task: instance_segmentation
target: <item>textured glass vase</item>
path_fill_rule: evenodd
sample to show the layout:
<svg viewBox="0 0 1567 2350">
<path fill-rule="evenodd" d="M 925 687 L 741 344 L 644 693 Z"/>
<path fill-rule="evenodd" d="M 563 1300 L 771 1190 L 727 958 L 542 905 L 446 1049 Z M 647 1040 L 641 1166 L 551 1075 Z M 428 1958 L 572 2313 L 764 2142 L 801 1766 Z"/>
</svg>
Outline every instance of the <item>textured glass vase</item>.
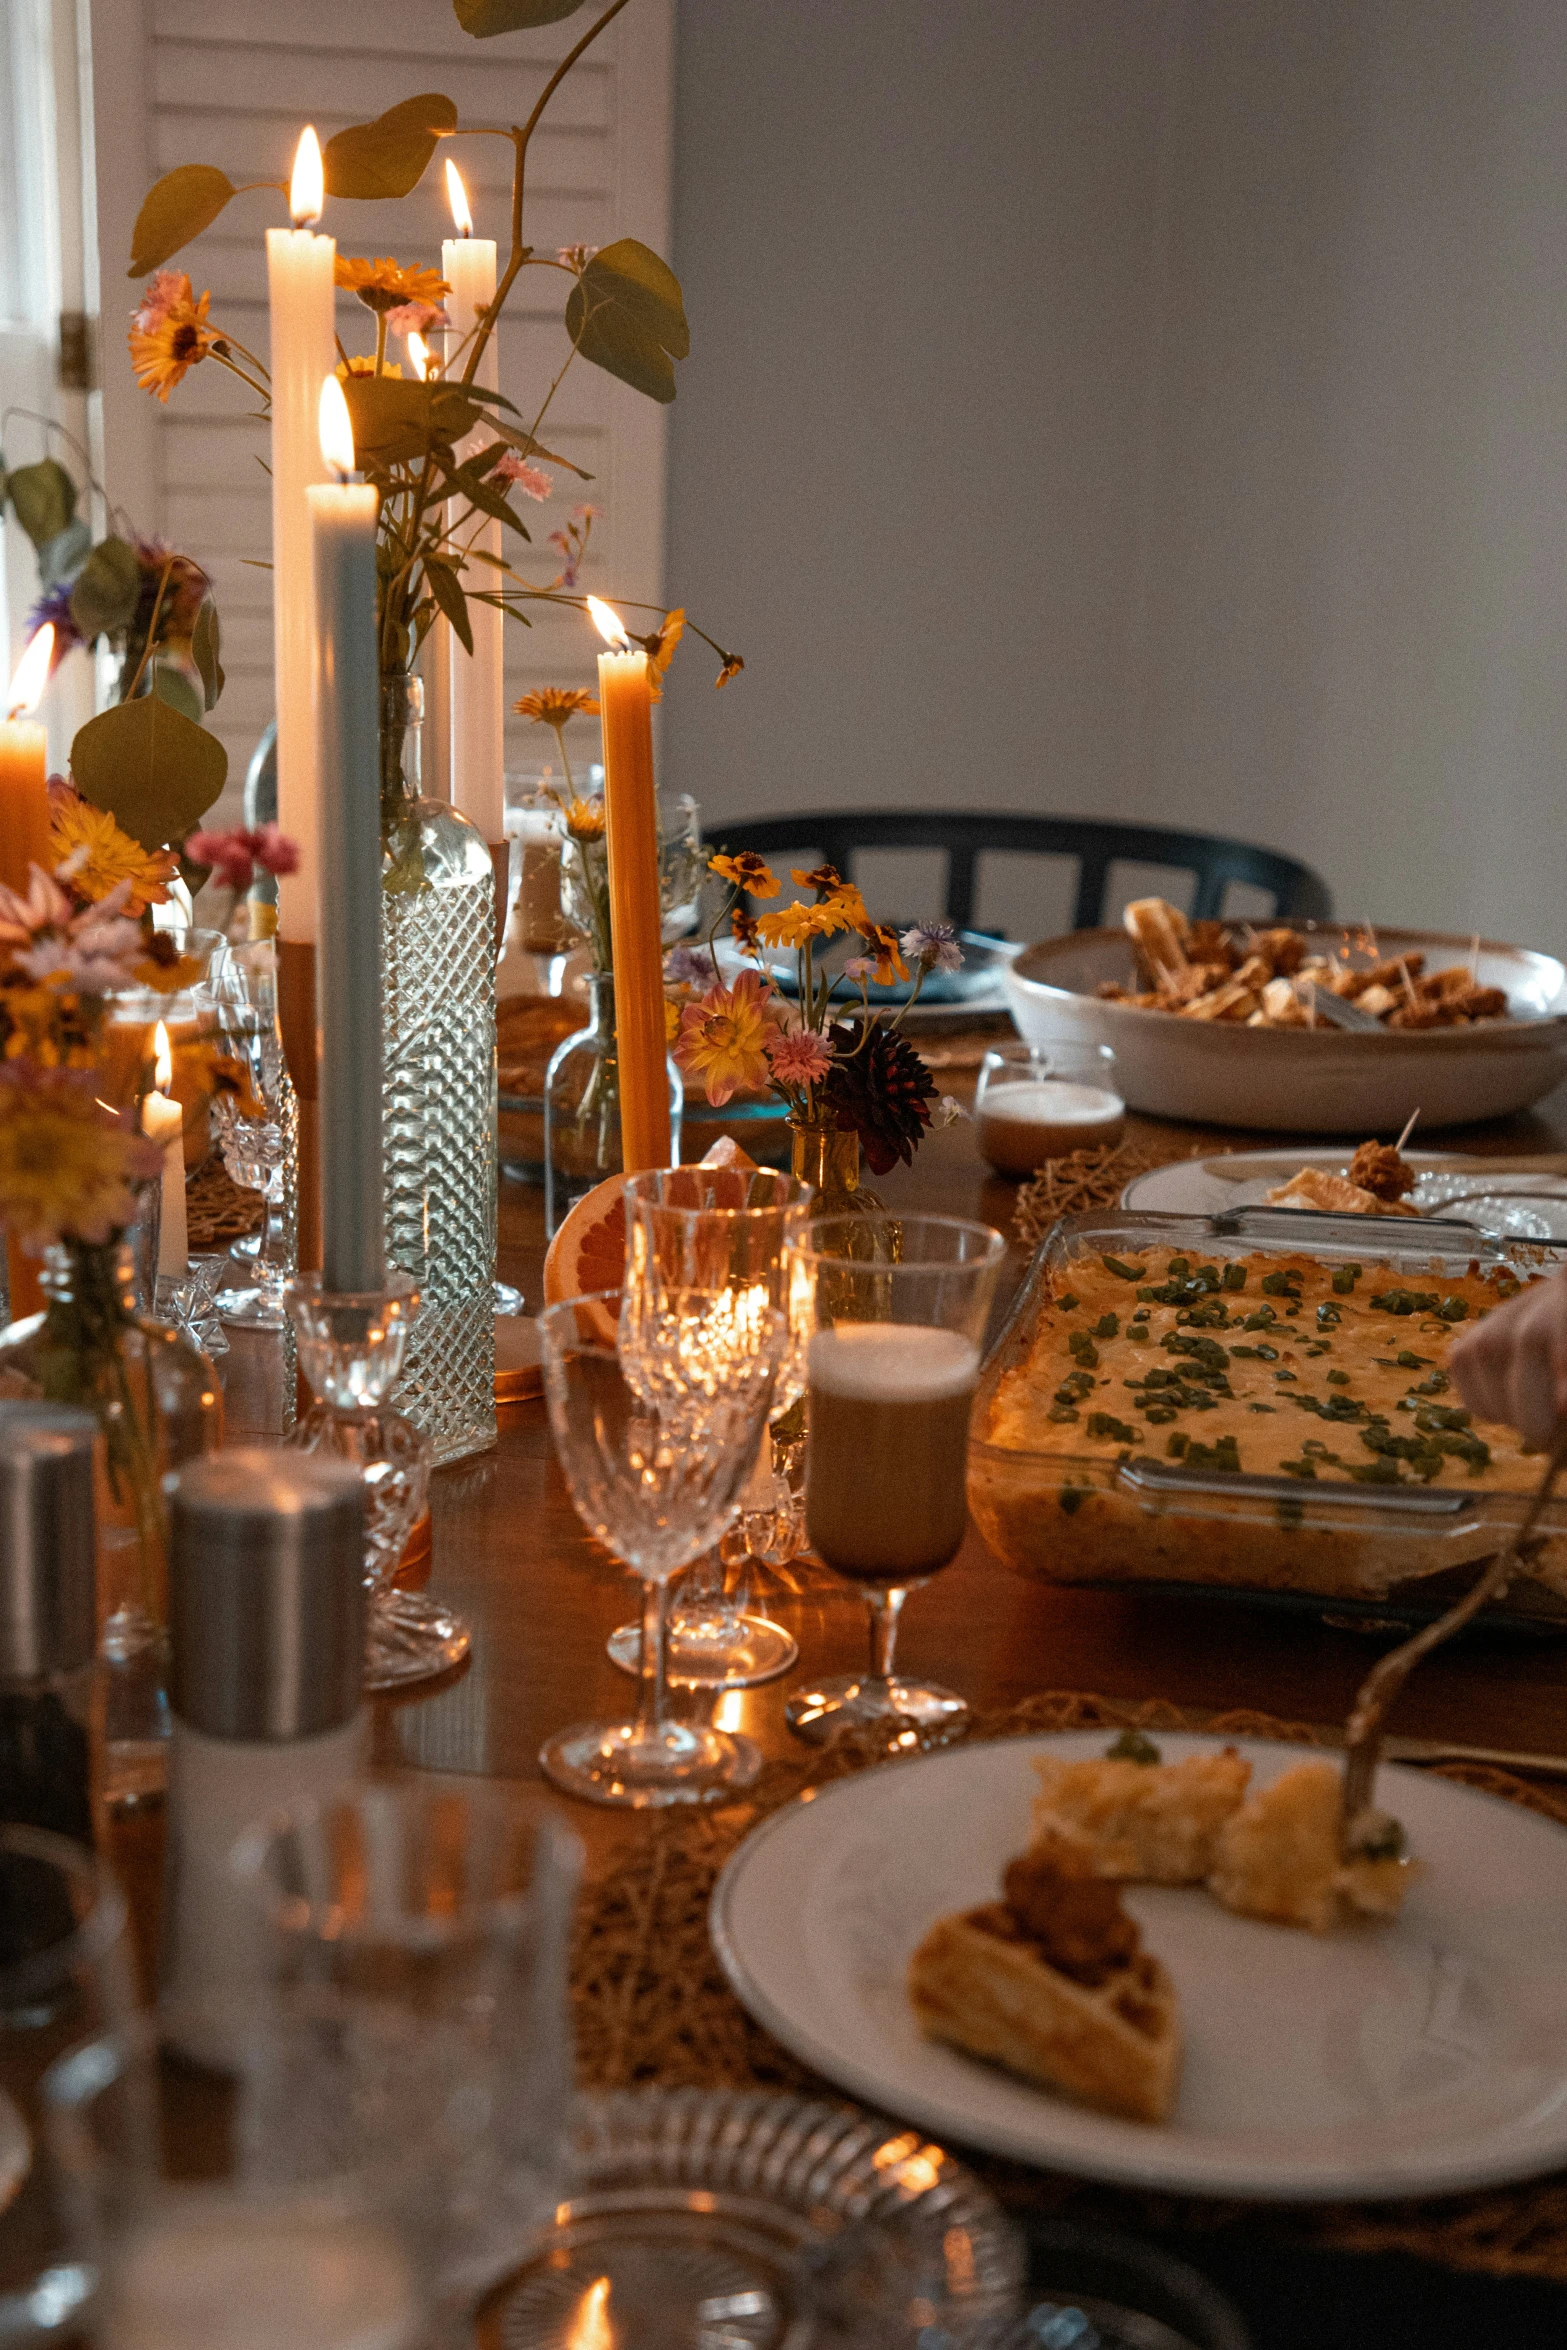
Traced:
<svg viewBox="0 0 1567 2350">
<path fill-rule="evenodd" d="M 586 1027 L 563 1040 L 550 1059 L 545 1076 L 544 1144 L 547 1236 L 553 1237 L 575 1204 L 609 1176 L 623 1171 L 613 974 L 601 969 L 588 975 L 589 1021 Z M 680 1161 L 684 1086 L 673 1059 L 667 1062 L 670 1089 L 671 1161 Z"/>
<path fill-rule="evenodd" d="M 493 1296 L 496 1219 L 495 881 L 488 848 L 477 830 L 444 801 L 420 796 L 419 741 L 423 688 L 418 680 L 392 674 L 382 680 L 383 979 L 385 1236 L 388 1262 L 411 1274 L 423 1299 L 410 1336 L 394 1406 L 431 1439 L 438 1465 L 478 1452 L 495 1442 Z"/>
</svg>

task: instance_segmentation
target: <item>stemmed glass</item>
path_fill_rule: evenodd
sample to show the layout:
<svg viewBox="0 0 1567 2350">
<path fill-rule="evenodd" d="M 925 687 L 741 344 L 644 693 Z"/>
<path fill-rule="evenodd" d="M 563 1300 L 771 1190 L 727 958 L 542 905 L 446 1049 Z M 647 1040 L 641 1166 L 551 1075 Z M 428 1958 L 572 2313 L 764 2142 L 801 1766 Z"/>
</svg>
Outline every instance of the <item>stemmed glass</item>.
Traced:
<svg viewBox="0 0 1567 2350">
<path fill-rule="evenodd" d="M 774 1171 L 694 1165 L 634 1174 L 625 1181 L 626 1291 L 633 1315 L 678 1290 L 719 1288 L 764 1298 L 780 1312 L 788 1308 L 789 1248 L 803 1236 L 814 1193 L 808 1185 Z M 748 1686 L 774 1678 L 795 1663 L 798 1645 L 784 1628 L 747 1610 L 744 1568 L 751 1546 L 741 1543 L 739 1584 L 732 1599 L 725 1593 L 724 1556 L 738 1529 L 710 1557 L 691 1569 L 670 1619 L 670 1673 L 676 1681 L 698 1687 Z M 740 1497 L 741 1524 L 769 1544 L 777 1519 L 771 1435 L 764 1432 L 752 1477 Z M 785 1351 L 773 1392 L 772 1419 L 776 1421 L 804 1392 L 803 1335 Z M 612 1662 L 633 1675 L 643 1671 L 642 1625 L 620 1626 L 607 1643 Z"/>
<path fill-rule="evenodd" d="M 787 1340 L 787 1317 L 762 1294 L 719 1288 L 667 1292 L 655 1304 L 620 1291 L 591 1294 L 548 1308 L 540 1317 L 549 1410 L 557 1454 L 576 1507 L 590 1533 L 644 1582 L 643 1649 L 645 1661 L 636 1720 L 575 1725 L 546 1742 L 539 1759 L 547 1775 L 566 1791 L 605 1804 L 641 1808 L 718 1800 L 755 1779 L 761 1756 L 751 1741 L 668 1718 L 668 1589 L 671 1578 L 713 1546 L 729 1524 L 762 1436 Z"/>
<path fill-rule="evenodd" d="M 295 1109 L 277 1021 L 276 961 L 273 941 L 232 948 L 217 985 L 224 1041 L 246 1075 L 252 1103 L 261 1105 L 266 1115 L 247 1114 L 248 1106 L 221 1092 L 214 1098 L 213 1115 L 225 1168 L 237 1186 L 261 1192 L 265 1206 L 263 1229 L 254 1257 L 254 1286 L 223 1291 L 218 1303 L 226 1317 L 267 1328 L 284 1325 L 283 1283 L 291 1267 L 292 1252 L 285 1217 L 286 1126 Z"/>
<path fill-rule="evenodd" d="M 871 1657 L 865 1675 L 825 1677 L 791 1700 L 785 1712 L 793 1729 L 821 1743 L 845 1723 L 957 1728 L 968 1718 L 966 1701 L 939 1686 L 895 1673 L 896 1632 L 906 1597 L 957 1556 L 967 1527 L 966 1482 L 969 1424 L 988 1312 L 1006 1242 L 988 1225 L 935 1216 L 902 1216 L 869 1229 L 865 1217 L 818 1218 L 795 1254 L 797 1307 L 808 1326 L 806 1520 L 810 1544 L 831 1569 L 864 1588 L 871 1607 Z"/>
</svg>

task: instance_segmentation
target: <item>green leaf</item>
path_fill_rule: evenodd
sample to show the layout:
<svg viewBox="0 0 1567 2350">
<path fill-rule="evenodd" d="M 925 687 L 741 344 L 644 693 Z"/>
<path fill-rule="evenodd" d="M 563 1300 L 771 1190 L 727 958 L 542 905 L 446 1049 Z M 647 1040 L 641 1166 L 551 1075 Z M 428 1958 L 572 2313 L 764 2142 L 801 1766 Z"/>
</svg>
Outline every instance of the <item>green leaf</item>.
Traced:
<svg viewBox="0 0 1567 2350">
<path fill-rule="evenodd" d="M 466 599 L 456 574 L 448 564 L 426 554 L 423 565 L 424 576 L 440 609 L 448 619 L 467 652 L 471 655 L 473 650 L 471 625 L 466 608 Z"/>
<path fill-rule="evenodd" d="M 511 506 L 501 487 L 484 479 L 478 467 L 465 466 L 447 474 L 447 480 L 454 492 L 466 499 L 480 511 L 493 518 L 509 525 L 531 544 L 530 535 L 520 517 Z"/>
<path fill-rule="evenodd" d="M 454 10 L 461 28 L 476 38 L 488 38 L 506 32 L 545 26 L 569 18 L 583 5 L 583 0 L 454 0 Z"/>
<path fill-rule="evenodd" d="M 10 501 L 17 520 L 35 548 L 39 550 L 65 530 L 75 516 L 76 489 L 68 473 L 53 457 L 46 457 L 43 461 L 12 471 L 9 478 Z"/>
<path fill-rule="evenodd" d="M 358 199 L 399 198 L 411 192 L 421 179 L 441 138 L 452 134 L 457 128 L 457 109 L 453 101 L 439 93 L 425 93 L 400 103 L 372 122 L 352 126 L 330 138 L 324 150 L 325 187 L 330 195 Z"/>
<path fill-rule="evenodd" d="M 349 376 L 342 383 L 352 422 L 356 456 L 361 467 L 383 470 L 399 463 L 422 460 L 434 442 L 448 444 L 462 437 L 479 420 L 476 408 L 456 386 L 387 377 Z"/>
<path fill-rule="evenodd" d="M 221 663 L 221 642 L 218 612 L 214 600 L 208 594 L 199 607 L 192 635 L 191 647 L 192 657 L 202 682 L 205 711 L 210 712 L 216 705 L 224 688 L 225 676 Z"/>
<path fill-rule="evenodd" d="M 593 480 L 594 476 L 562 455 L 543 444 L 524 431 L 513 428 L 500 418 L 485 418 L 484 422 L 487 428 L 524 456 L 536 456 L 566 469 L 585 481 Z"/>
<path fill-rule="evenodd" d="M 688 356 L 690 340 L 678 278 L 650 248 L 628 237 L 605 247 L 585 266 L 568 299 L 565 316 L 566 329 L 581 354 L 629 385 L 663 404 L 674 401 L 676 389 L 671 359 Z"/>
<path fill-rule="evenodd" d="M 149 665 L 151 691 L 171 707 L 199 726 L 203 713 L 202 697 L 184 667 L 170 658 L 158 656 Z"/>
<path fill-rule="evenodd" d="M 78 517 L 37 551 L 41 582 L 47 590 L 75 577 L 92 547 L 91 529 L 86 521 Z"/>
<path fill-rule="evenodd" d="M 100 635 L 114 635 L 127 626 L 137 610 L 142 584 L 141 568 L 134 549 L 123 539 L 110 536 L 93 549 L 74 586 L 71 599 L 71 614 L 82 637 L 90 642 Z"/>
<path fill-rule="evenodd" d="M 227 777 L 227 756 L 219 740 L 154 693 L 103 711 L 78 731 L 71 747 L 71 769 L 78 791 L 97 807 L 113 815 L 123 829 L 150 851 L 180 841 L 218 799 Z"/>
<path fill-rule="evenodd" d="M 221 213 L 236 190 L 226 173 L 208 165 L 185 165 L 161 177 L 144 199 L 134 227 L 128 276 L 140 277 L 158 268 L 185 245 L 205 230 Z"/>
</svg>

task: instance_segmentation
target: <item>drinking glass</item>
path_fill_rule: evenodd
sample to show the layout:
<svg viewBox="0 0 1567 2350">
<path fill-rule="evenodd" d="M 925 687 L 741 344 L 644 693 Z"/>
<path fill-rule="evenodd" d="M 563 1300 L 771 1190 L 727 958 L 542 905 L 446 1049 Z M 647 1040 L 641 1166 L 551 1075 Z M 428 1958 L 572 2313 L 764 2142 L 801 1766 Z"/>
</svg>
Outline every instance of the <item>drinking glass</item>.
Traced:
<svg viewBox="0 0 1567 2350">
<path fill-rule="evenodd" d="M 982 1154 L 1000 1174 L 1027 1178 L 1049 1160 L 1078 1150 L 1119 1143 L 1125 1132 L 1125 1104 L 1116 1075 L 1116 1056 L 1109 1046 L 1067 1042 L 1038 1046 L 1016 1040 L 992 1045 L 983 1058 L 975 1099 L 976 1134 Z"/>
<path fill-rule="evenodd" d="M 758 1283 L 755 1290 L 674 1290 L 633 1307 L 631 1292 L 601 1292 L 556 1305 L 540 1315 L 547 1397 L 557 1454 L 577 1511 L 592 1535 L 644 1582 L 643 1640 L 645 1661 L 636 1720 L 576 1725 L 556 1735 L 541 1749 L 540 1764 L 557 1786 L 603 1804 L 640 1808 L 718 1800 L 755 1779 L 761 1756 L 750 1740 L 668 1718 L 668 1582 L 715 1544 L 731 1521 L 766 1424 L 787 1340 L 787 1318 Z"/>
<path fill-rule="evenodd" d="M 672 1289 L 720 1289 L 765 1297 L 782 1312 L 788 1307 L 789 1248 L 802 1237 L 814 1195 L 809 1185 L 774 1171 L 694 1165 L 634 1174 L 625 1184 L 626 1285 L 633 1321 L 646 1301 L 654 1306 Z M 775 1678 L 797 1661 L 797 1645 L 785 1628 L 749 1611 L 744 1552 L 734 1595 L 726 1593 L 723 1557 L 712 1553 L 689 1572 L 670 1618 L 669 1672 L 678 1683 L 702 1687 L 749 1686 Z M 775 1509 L 770 1436 L 764 1434 L 752 1478 L 740 1498 L 741 1516 L 760 1522 L 762 1513 Z M 773 1420 L 789 1409 L 804 1390 L 803 1334 L 781 1364 L 773 1394 Z M 643 1671 L 642 1626 L 628 1623 L 615 1630 L 607 1645 L 612 1662 L 633 1675 Z"/>
<path fill-rule="evenodd" d="M 966 1701 L 939 1686 L 895 1673 L 896 1634 L 906 1596 L 955 1558 L 965 1535 L 968 1430 L 988 1312 L 1006 1242 L 989 1226 L 938 1216 L 880 1218 L 873 1257 L 847 1258 L 850 1241 L 865 1242 L 865 1217 L 816 1219 L 795 1255 L 798 1309 L 808 1328 L 806 1518 L 809 1543 L 832 1570 L 865 1588 L 871 1611 L 871 1656 L 865 1675 L 825 1677 L 791 1700 L 785 1712 L 793 1729 L 822 1743 L 843 1723 L 958 1728 L 968 1715 Z"/>
<path fill-rule="evenodd" d="M 258 1927 L 264 1978 L 294 1996 L 314 1985 L 398 2014 L 413 2039 L 442 2047 L 441 2105 L 428 2119 L 445 2139 L 438 2172 L 427 2188 L 431 2258 L 447 2303 L 465 2304 L 515 2263 L 518 2243 L 554 2208 L 563 2189 L 572 2076 L 567 1970 L 571 1914 L 582 1859 L 579 1841 L 542 1800 L 517 1790 L 477 1781 L 430 1782 L 412 1778 L 354 1783 L 330 1802 L 274 1816 L 244 1833 L 231 1856 L 237 1890 Z"/>
<path fill-rule="evenodd" d="M 294 1105 L 278 1026 L 275 946 L 271 940 L 231 949 L 218 982 L 219 1009 L 225 1045 L 248 1079 L 252 1104 L 261 1104 L 266 1115 L 258 1118 L 232 1097 L 221 1092 L 213 1098 L 213 1119 L 225 1168 L 237 1186 L 262 1193 L 265 1220 L 253 1260 L 253 1286 L 223 1291 L 218 1303 L 225 1317 L 262 1327 L 284 1327 L 283 1284 L 291 1268 L 292 1252 L 287 1228 L 285 1194 L 286 1123 Z"/>
<path fill-rule="evenodd" d="M 51 2147 L 66 2187 L 92 2339 L 101 2350 L 394 2350 L 417 2350 L 437 2304 L 440 2218 L 434 2194 L 454 2131 L 469 2130 L 449 2034 L 428 2029 L 385 2000 L 351 2000 L 317 1989 L 209 1999 L 91 2041 L 60 2060 L 46 2082 Z"/>
<path fill-rule="evenodd" d="M 93 2276 L 73 2239 L 62 2181 L 50 2157 L 44 2122 L 44 2083 L 52 2063 L 84 2035 L 129 2024 L 136 2004 L 124 1899 L 109 1872 L 91 1853 L 67 1838 L 24 1827 L 0 1827 L 0 2342 L 10 2345 L 59 2340 L 74 2333 L 76 2314 L 92 2292 Z"/>
</svg>

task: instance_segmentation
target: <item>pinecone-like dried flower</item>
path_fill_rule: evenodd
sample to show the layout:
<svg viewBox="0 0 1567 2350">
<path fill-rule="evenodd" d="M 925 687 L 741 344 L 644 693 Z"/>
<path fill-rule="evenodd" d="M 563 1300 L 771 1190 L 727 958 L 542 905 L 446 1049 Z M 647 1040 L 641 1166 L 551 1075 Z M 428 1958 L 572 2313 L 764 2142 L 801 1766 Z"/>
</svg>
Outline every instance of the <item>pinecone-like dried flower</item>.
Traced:
<svg viewBox="0 0 1567 2350">
<path fill-rule="evenodd" d="M 900 1159 L 908 1164 L 931 1121 L 930 1102 L 937 1090 L 929 1072 L 910 1042 L 879 1021 L 854 1021 L 835 1025 L 829 1034 L 835 1059 L 821 1090 L 840 1127 L 858 1131 L 867 1163 L 874 1174 L 886 1175 Z"/>
</svg>

